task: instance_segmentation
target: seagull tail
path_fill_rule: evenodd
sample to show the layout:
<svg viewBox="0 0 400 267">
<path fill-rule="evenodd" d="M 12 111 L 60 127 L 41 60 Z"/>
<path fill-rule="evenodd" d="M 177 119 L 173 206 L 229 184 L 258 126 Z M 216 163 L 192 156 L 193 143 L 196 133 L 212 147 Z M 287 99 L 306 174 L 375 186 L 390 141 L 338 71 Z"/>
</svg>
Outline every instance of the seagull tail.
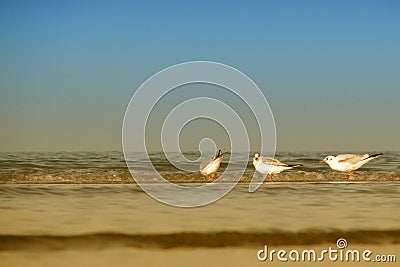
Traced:
<svg viewBox="0 0 400 267">
<path fill-rule="evenodd" d="M 216 156 L 216 158 L 218 158 L 222 156 L 223 155 L 222 150 L 219 150 Z"/>
<path fill-rule="evenodd" d="M 293 168 L 302 166 L 302 164 L 294 164 L 293 165 L 289 165 L 287 166 Z"/>
<path fill-rule="evenodd" d="M 383 153 L 379 153 L 377 154 L 371 155 L 366 159 L 373 159 L 379 157 L 383 155 Z"/>
</svg>

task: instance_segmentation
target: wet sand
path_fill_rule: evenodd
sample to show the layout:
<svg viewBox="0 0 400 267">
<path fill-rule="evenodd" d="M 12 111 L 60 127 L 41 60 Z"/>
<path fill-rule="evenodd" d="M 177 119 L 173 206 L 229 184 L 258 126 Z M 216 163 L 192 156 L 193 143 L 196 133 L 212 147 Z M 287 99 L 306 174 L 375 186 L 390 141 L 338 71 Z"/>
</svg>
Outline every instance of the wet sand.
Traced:
<svg viewBox="0 0 400 267">
<path fill-rule="evenodd" d="M 279 262 L 278 260 L 261 262 L 257 258 L 256 254 L 261 247 L 234 248 L 230 247 L 223 248 L 169 249 L 134 249 L 125 247 L 100 250 L 81 250 L 40 251 L 6 251 L 0 252 L 0 267 L 13 266 L 49 267 L 66 266 L 94 266 L 98 267 L 119 266 L 191 266 L 195 267 L 227 266 L 296 266 L 300 265 L 307 266 L 373 266 L 378 263 L 381 266 L 398 266 L 400 255 L 400 244 L 386 245 L 359 245 L 355 244 L 350 249 L 357 249 L 361 251 L 368 249 L 373 251 L 373 255 L 383 254 L 387 255 L 392 254 L 396 255 L 397 262 L 386 262 L 382 263 L 364 262 L 333 262 L 327 259 L 322 262 Z M 300 250 L 305 249 L 314 249 L 318 251 L 329 248 L 332 244 L 312 246 L 282 246 L 272 247 L 276 250 L 284 249 L 288 251 L 292 249 Z"/>
</svg>

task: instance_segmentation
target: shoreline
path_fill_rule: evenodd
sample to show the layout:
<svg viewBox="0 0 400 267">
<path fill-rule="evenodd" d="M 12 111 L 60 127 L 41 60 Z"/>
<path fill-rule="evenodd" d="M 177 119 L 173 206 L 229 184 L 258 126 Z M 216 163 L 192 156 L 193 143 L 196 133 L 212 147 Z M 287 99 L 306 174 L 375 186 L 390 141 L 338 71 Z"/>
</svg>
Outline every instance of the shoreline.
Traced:
<svg viewBox="0 0 400 267">
<path fill-rule="evenodd" d="M 132 185 L 139 185 L 134 181 L 71 181 L 6 181 L 0 181 L 0 186 L 3 185 L 125 185 L 123 184 Z M 343 180 L 330 180 L 326 181 L 304 180 L 279 180 L 277 179 L 273 181 L 265 181 L 261 184 L 277 185 L 288 184 L 400 184 L 400 180 Z M 195 184 L 202 185 L 211 184 L 206 181 L 202 182 L 198 181 L 178 180 L 168 180 L 168 182 L 179 185 L 182 184 Z M 223 181 L 217 182 L 223 184 L 234 184 L 249 185 L 251 181 L 243 181 L 241 180 L 237 182 L 229 181 Z M 141 180 L 141 184 L 161 184 L 163 183 L 149 181 L 143 182 Z"/>
</svg>

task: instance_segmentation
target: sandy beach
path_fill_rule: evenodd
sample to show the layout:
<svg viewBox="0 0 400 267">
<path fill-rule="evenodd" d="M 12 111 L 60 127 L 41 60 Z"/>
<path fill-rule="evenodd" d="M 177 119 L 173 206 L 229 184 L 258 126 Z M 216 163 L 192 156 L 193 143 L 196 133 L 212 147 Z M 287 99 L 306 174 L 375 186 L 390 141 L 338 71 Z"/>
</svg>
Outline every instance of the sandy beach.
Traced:
<svg viewBox="0 0 400 267">
<path fill-rule="evenodd" d="M 342 262 L 338 261 L 334 262 L 327 260 L 320 262 L 308 262 L 304 263 L 292 262 L 267 261 L 263 262 L 258 260 L 256 254 L 260 247 L 236 248 L 227 247 L 227 248 L 208 249 L 204 248 L 188 249 L 148 249 L 116 248 L 104 250 L 66 250 L 47 252 L 49 251 L 14 251 L 0 252 L 1 261 L 0 266 L 4 267 L 9 266 L 53 267 L 74 266 L 96 266 L 100 267 L 119 266 L 146 266 L 150 267 L 167 266 L 174 266 L 178 267 L 191 266 L 195 267 L 212 266 L 297 266 L 301 265 L 314 266 L 374 266 L 373 262 Z M 382 245 L 356 245 L 353 247 L 361 251 L 367 249 L 373 250 L 374 254 L 384 255 L 392 254 L 397 256 L 397 262 L 386 262 L 378 263 L 384 266 L 398 266 L 400 246 L 400 244 L 380 246 Z M 311 249 L 319 250 L 326 249 L 330 244 L 324 245 L 295 247 L 283 246 L 273 247 L 277 250 L 284 249 L 288 251 L 292 249 L 302 250 L 305 249 Z"/>
</svg>

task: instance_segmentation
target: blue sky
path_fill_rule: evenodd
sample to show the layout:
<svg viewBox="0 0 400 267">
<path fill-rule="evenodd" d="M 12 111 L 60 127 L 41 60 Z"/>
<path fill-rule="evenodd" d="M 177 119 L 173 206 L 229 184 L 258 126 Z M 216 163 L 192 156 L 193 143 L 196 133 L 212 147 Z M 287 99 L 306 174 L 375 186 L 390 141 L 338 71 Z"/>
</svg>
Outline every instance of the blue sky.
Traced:
<svg viewBox="0 0 400 267">
<path fill-rule="evenodd" d="M 0 124 L 0 151 L 105 150 L 121 149 L 121 129 L 124 112 L 131 96 L 139 85 L 149 77 L 167 66 L 191 60 L 209 60 L 228 64 L 244 72 L 256 82 L 269 100 L 277 125 L 278 150 L 343 150 L 347 151 L 400 150 L 400 126 L 398 117 L 400 113 L 400 3 L 396 1 L 247 1 L 240 2 L 226 1 L 200 1 L 192 3 L 188 1 L 131 1 L 1 1 L 0 6 Z"/>
</svg>

